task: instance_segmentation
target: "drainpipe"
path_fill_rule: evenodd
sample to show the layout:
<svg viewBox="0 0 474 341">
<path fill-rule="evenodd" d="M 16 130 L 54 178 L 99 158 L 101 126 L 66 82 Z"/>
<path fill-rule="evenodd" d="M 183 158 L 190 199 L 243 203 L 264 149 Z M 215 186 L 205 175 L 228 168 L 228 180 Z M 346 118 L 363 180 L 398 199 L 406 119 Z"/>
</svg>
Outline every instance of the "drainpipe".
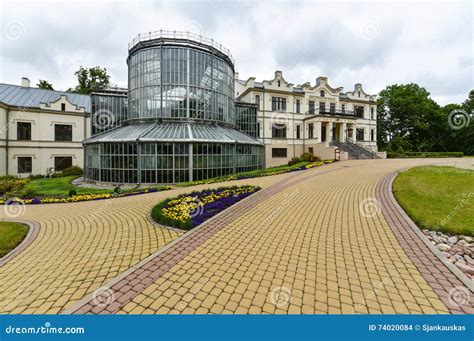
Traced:
<svg viewBox="0 0 474 341">
<path fill-rule="evenodd" d="M 5 175 L 9 175 L 9 117 L 10 111 L 7 107 L 6 112 L 6 153 L 5 163 L 6 167 L 6 171 Z"/>
<path fill-rule="evenodd" d="M 267 168 L 266 157 L 266 151 L 267 145 L 266 147 L 265 129 L 265 87 L 264 87 L 263 91 L 263 95 L 262 112 L 263 112 L 262 127 L 263 132 L 262 134 L 264 146 L 264 168 Z"/>
</svg>

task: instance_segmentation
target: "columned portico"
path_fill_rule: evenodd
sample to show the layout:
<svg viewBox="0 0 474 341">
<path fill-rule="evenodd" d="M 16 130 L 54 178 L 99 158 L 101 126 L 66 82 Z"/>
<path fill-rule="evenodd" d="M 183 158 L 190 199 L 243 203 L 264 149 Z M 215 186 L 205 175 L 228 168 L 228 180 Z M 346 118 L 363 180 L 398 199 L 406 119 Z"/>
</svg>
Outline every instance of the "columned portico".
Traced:
<svg viewBox="0 0 474 341">
<path fill-rule="evenodd" d="M 330 143 L 333 139 L 333 123 L 331 122 L 327 122 L 326 125 L 326 146 L 329 147 Z"/>
<path fill-rule="evenodd" d="M 343 123 L 339 124 L 339 132 L 338 141 L 340 142 L 344 142 L 345 140 L 346 135 L 347 125 L 346 123 Z"/>
</svg>

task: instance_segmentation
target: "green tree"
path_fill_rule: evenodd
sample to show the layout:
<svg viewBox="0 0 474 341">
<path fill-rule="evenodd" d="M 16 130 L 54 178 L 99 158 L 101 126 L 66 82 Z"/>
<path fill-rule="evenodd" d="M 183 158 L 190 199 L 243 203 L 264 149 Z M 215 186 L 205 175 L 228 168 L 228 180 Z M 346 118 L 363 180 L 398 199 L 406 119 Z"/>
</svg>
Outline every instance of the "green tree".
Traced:
<svg viewBox="0 0 474 341">
<path fill-rule="evenodd" d="M 40 89 L 54 90 L 52 84 L 46 80 L 42 80 L 40 78 L 38 84 L 37 82 L 37 87 Z"/>
<path fill-rule="evenodd" d="M 69 91 L 81 94 L 89 94 L 92 92 L 101 90 L 105 89 L 109 86 L 110 82 L 110 77 L 107 73 L 107 69 L 97 66 L 90 68 L 85 68 L 82 66 L 80 66 L 79 70 L 75 72 L 78 80 L 78 85 L 73 89 L 67 90 Z"/>
<path fill-rule="evenodd" d="M 402 147 L 405 151 L 427 151 L 439 148 L 439 142 L 437 139 L 439 132 L 432 130 L 433 125 L 443 125 L 443 116 L 440 111 L 439 105 L 429 97 L 430 93 L 424 88 L 416 84 L 412 83 L 411 84 L 393 85 L 387 87 L 379 93 L 378 103 L 378 139 L 380 142 L 379 146 L 381 150 L 395 150 Z"/>
</svg>

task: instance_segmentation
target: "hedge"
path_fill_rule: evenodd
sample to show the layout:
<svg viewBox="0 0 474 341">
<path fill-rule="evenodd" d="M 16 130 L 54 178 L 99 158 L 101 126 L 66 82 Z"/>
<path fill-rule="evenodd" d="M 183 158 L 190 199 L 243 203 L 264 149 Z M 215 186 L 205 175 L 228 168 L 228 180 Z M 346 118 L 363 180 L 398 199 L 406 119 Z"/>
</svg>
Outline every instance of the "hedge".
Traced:
<svg viewBox="0 0 474 341">
<path fill-rule="evenodd" d="M 406 152 L 402 153 L 394 152 L 388 152 L 387 154 L 387 158 L 440 158 L 461 157 L 465 156 L 463 152 Z"/>
</svg>

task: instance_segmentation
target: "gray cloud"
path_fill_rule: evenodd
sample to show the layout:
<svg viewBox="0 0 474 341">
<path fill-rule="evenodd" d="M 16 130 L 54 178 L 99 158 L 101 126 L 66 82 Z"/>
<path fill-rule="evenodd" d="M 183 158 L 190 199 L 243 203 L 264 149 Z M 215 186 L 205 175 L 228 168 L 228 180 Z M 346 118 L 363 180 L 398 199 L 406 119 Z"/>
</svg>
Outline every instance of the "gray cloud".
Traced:
<svg viewBox="0 0 474 341">
<path fill-rule="evenodd" d="M 114 84 L 127 85 L 127 43 L 138 34 L 161 29 L 176 30 L 189 30 L 212 38 L 231 49 L 237 63 L 236 67 L 243 79 L 254 75 L 259 80 L 272 78 L 275 70 L 282 70 L 286 79 L 296 84 L 313 81 L 317 76 L 326 75 L 333 86 L 344 86 L 347 90 L 352 89 L 354 83 L 361 82 L 368 93 L 377 93 L 389 84 L 415 82 L 427 88 L 440 103 L 459 102 L 465 99 L 474 82 L 472 48 L 473 41 L 471 7 L 470 2 L 376 3 L 372 2 L 274 1 L 223 1 L 99 2 L 83 1 L 66 3 L 54 2 L 11 2 L 1 3 L 0 31 L 1 39 L 0 82 L 18 84 L 21 77 L 28 76 L 34 85 L 39 78 L 49 80 L 60 90 L 76 85 L 74 73 L 80 65 L 89 66 L 99 65 L 108 69 Z"/>
</svg>

